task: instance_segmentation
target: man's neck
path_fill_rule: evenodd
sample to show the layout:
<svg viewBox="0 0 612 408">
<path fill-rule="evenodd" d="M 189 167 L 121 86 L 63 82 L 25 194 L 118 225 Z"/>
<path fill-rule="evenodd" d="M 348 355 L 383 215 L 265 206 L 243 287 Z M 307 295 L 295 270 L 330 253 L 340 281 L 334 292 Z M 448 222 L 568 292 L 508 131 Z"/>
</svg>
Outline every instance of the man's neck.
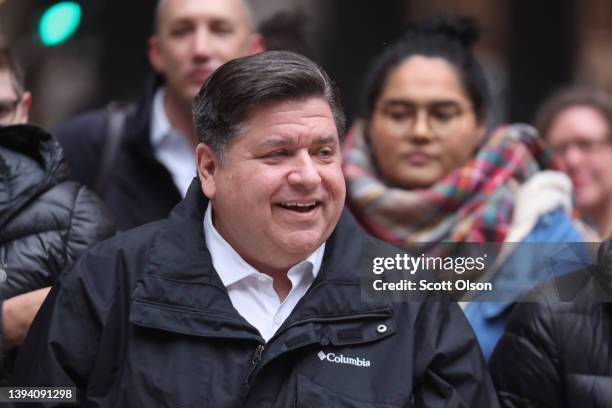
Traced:
<svg viewBox="0 0 612 408">
<path fill-rule="evenodd" d="M 592 209 L 592 210 L 584 213 L 590 217 L 593 224 L 601 238 L 606 239 L 608 234 L 609 236 L 612 232 L 612 200 L 608 200 L 607 202 L 602 205 Z"/>
<path fill-rule="evenodd" d="M 283 302 L 292 288 L 292 283 L 288 276 L 288 271 L 291 267 L 281 268 L 273 268 L 262 264 L 256 261 L 248 259 L 243 256 L 243 259 L 250 265 L 258 271 L 269 276 L 273 279 L 273 287 L 281 302 Z"/>
<path fill-rule="evenodd" d="M 163 103 L 163 107 L 165 111 L 172 128 L 177 130 L 183 135 L 195 146 L 197 143 L 193 126 L 191 109 L 190 105 L 183 102 L 168 89 L 166 89 Z"/>
</svg>

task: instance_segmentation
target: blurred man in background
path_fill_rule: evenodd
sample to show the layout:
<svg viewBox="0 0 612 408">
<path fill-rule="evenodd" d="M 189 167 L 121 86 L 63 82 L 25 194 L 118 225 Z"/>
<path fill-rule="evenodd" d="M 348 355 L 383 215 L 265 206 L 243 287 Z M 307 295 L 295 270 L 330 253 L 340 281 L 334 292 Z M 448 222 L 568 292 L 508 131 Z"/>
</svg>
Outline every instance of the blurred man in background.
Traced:
<svg viewBox="0 0 612 408">
<path fill-rule="evenodd" d="M 156 8 L 154 32 L 149 41 L 149 60 L 158 76 L 149 87 L 136 109 L 114 106 L 81 115 L 61 125 L 55 132 L 64 149 L 75 179 L 96 189 L 114 213 L 119 229 L 126 229 L 167 216 L 184 195 L 196 171 L 194 155 L 195 135 L 192 125 L 192 101 L 201 86 L 217 67 L 232 59 L 262 51 L 263 43 L 260 35 L 255 32 L 253 19 L 245 0 L 160 0 Z"/>
<path fill-rule="evenodd" d="M 612 160 L 612 96 L 603 90 L 579 87 L 571 87 L 562 90 L 546 101 L 540 109 L 536 119 L 536 125 L 541 134 L 548 142 L 561 168 L 572 180 L 577 208 L 582 212 L 586 219 L 597 231 L 602 239 L 612 234 Z"/>
</svg>

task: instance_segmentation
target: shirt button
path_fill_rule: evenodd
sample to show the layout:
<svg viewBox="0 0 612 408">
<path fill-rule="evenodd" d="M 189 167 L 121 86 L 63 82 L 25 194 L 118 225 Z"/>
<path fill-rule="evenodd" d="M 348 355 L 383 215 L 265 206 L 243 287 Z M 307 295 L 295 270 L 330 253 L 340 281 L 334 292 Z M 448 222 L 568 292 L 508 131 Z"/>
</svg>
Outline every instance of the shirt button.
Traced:
<svg viewBox="0 0 612 408">
<path fill-rule="evenodd" d="M 278 314 L 274 317 L 273 321 L 276 326 L 280 326 L 283 322 L 283 316 L 279 314 Z"/>
</svg>

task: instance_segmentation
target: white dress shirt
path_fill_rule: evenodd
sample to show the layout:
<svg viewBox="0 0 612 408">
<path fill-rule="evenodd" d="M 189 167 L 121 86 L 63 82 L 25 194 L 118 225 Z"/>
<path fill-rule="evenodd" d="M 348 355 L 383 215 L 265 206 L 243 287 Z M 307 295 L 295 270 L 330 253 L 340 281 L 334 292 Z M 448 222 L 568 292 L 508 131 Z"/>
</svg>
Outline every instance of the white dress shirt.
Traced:
<svg viewBox="0 0 612 408">
<path fill-rule="evenodd" d="M 153 102 L 151 116 L 151 131 L 150 138 L 155 156 L 166 168 L 170 173 L 177 188 L 183 197 L 184 197 L 192 180 L 196 175 L 195 154 L 194 147 L 186 137 L 176 130 L 172 128 L 164 107 L 164 103 L 165 87 L 162 86 L 156 91 Z"/>
<path fill-rule="evenodd" d="M 203 224 L 205 240 L 212 259 L 213 265 L 227 290 L 232 304 L 239 314 L 258 330 L 266 342 L 270 339 L 286 319 L 309 288 L 319 272 L 322 262 L 325 246 L 325 242 L 306 259 L 290 268 L 287 275 L 292 284 L 292 288 L 285 300 L 281 302 L 273 287 L 273 279 L 269 276 L 259 272 L 246 262 L 217 231 L 212 222 L 212 207 L 209 202 Z"/>
</svg>

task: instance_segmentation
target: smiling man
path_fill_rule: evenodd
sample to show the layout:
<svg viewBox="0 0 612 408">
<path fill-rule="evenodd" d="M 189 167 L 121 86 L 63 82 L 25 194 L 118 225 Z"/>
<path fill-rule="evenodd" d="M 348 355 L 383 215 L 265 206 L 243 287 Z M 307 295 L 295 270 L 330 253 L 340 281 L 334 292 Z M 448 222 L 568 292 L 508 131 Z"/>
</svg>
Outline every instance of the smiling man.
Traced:
<svg viewBox="0 0 612 408">
<path fill-rule="evenodd" d="M 198 174 L 185 198 L 166 220 L 136 228 L 93 249 L 62 277 L 35 322 L 15 379 L 15 385 L 76 386 L 80 403 L 93 406 L 336 407 L 377 406 L 449 406 L 494 407 L 498 404 L 476 340 L 458 305 L 442 300 L 410 303 L 361 302 L 360 263 L 367 239 L 344 209 L 345 186 L 341 168 L 340 143 L 346 121 L 335 89 L 327 75 L 310 60 L 289 52 L 268 52 L 227 62 L 210 77 L 195 100 L 194 119 L 199 143 L 196 149 Z M 387 244 L 379 243 L 383 257 L 395 251 Z"/>
</svg>

